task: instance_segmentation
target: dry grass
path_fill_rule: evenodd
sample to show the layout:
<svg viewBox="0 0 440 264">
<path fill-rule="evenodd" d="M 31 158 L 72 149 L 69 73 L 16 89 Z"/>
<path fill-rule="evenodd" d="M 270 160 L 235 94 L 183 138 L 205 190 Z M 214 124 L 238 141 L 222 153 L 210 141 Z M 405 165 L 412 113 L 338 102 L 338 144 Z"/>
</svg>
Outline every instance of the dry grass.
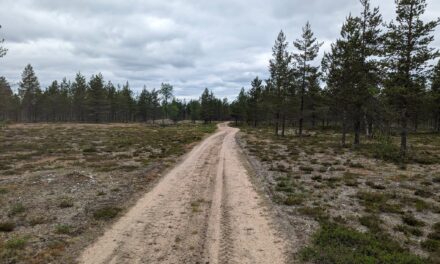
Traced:
<svg viewBox="0 0 440 264">
<path fill-rule="evenodd" d="M 215 130 L 215 125 L 202 125 L 182 124 L 163 127 L 140 124 L 17 124 L 3 127 L 0 132 L 0 208 L 0 263 L 71 263 L 79 251 L 96 236 L 100 234 L 106 225 L 116 218 L 156 181 L 163 170 L 175 163 L 176 158 L 187 151 L 205 135 Z"/>
<path fill-rule="evenodd" d="M 303 243 L 309 242 L 317 228 L 304 229 L 298 225 L 316 227 L 316 223 L 329 222 L 343 223 L 343 232 L 355 236 L 362 236 L 353 232 L 373 234 L 361 239 L 372 240 L 379 229 L 394 241 L 399 241 L 400 246 L 419 256 L 426 262 L 438 263 L 440 239 L 435 237 L 434 225 L 440 218 L 440 135 L 422 133 L 410 135 L 410 154 L 409 163 L 403 171 L 393 158 L 395 150 L 376 140 L 365 140 L 359 151 L 338 146 L 339 134 L 329 131 L 309 131 L 309 136 L 301 138 L 291 135 L 284 137 L 275 137 L 271 128 L 256 128 L 243 127 L 239 141 L 245 148 L 252 163 L 260 170 L 259 174 L 272 198 L 285 213 L 291 223 L 295 223 L 296 233 L 306 234 L 301 238 Z M 328 235 L 329 230 L 325 229 L 319 234 Z M 386 156 L 383 151 L 391 151 Z M 317 261 L 310 256 L 309 261 Z M 326 225 L 327 228 L 334 225 Z"/>
</svg>

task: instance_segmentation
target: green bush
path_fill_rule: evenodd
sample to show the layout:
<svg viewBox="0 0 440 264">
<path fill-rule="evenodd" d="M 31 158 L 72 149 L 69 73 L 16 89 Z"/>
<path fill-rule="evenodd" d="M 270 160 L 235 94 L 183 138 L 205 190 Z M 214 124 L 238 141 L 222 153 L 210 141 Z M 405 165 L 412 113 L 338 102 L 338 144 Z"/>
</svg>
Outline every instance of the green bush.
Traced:
<svg viewBox="0 0 440 264">
<path fill-rule="evenodd" d="M 16 227 L 15 223 L 10 221 L 5 221 L 7 222 L 0 222 L 0 232 L 12 232 L 15 228 Z"/>
<path fill-rule="evenodd" d="M 289 194 L 285 200 L 284 199 L 284 204 L 287 205 L 291 206 L 296 205 L 301 205 L 304 201 L 304 197 L 302 195 L 292 194 L 290 196 Z"/>
<path fill-rule="evenodd" d="M 305 248 L 300 251 L 300 258 L 305 261 L 322 264 L 371 264 L 375 263 L 390 264 L 421 264 L 430 263 L 429 261 L 411 253 L 406 249 L 402 248 L 397 242 L 386 236 L 368 232 L 362 233 L 350 228 L 333 223 L 326 223 L 313 235 L 312 245 Z"/>
<path fill-rule="evenodd" d="M 15 250 L 18 249 L 22 249 L 26 246 L 28 239 L 25 237 L 16 237 L 12 238 L 7 241 L 6 240 L 5 246 L 6 248 Z"/>
<path fill-rule="evenodd" d="M 109 220 L 117 216 L 118 214 L 121 210 L 120 208 L 110 206 L 106 206 L 95 211 L 93 215 L 95 219 L 100 220 Z"/>
<path fill-rule="evenodd" d="M 23 204 L 19 203 L 17 203 L 13 205 L 10 210 L 9 215 L 12 216 L 23 213 L 26 209 Z"/>
<path fill-rule="evenodd" d="M 71 234 L 72 232 L 72 227 L 70 225 L 64 224 L 60 224 L 55 227 L 55 232 L 58 234 Z"/>
<path fill-rule="evenodd" d="M 402 221 L 406 224 L 410 226 L 424 226 L 425 224 L 425 223 L 417 219 L 411 214 L 407 214 L 402 216 Z"/>
<path fill-rule="evenodd" d="M 382 229 L 379 225 L 383 222 L 375 215 L 367 215 L 359 218 L 359 221 L 361 225 L 368 227 L 369 230 L 374 233 L 378 233 L 382 231 Z"/>
</svg>

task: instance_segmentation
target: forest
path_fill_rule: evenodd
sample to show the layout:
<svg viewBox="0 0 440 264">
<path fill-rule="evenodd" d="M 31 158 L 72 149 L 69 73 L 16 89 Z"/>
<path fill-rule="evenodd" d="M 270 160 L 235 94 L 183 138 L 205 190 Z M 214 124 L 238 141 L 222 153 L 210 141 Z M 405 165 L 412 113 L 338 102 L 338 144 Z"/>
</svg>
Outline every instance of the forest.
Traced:
<svg viewBox="0 0 440 264">
<path fill-rule="evenodd" d="M 434 19 L 426 0 L 394 0 L 394 15 L 384 12 L 390 3 L 375 8 L 370 0 L 357 0 L 359 12 L 347 14 L 332 43 L 323 43 L 318 21 L 300 22 L 298 35 L 289 40 L 291 28 L 279 28 L 278 20 L 272 32 L 265 32 L 255 26 L 257 34 L 271 34 L 262 71 L 250 75 L 231 68 L 239 76 L 247 76 L 243 87 L 241 79 L 236 83 L 233 97 L 220 98 L 214 91 L 226 91 L 226 87 L 204 85 L 191 99 L 184 99 L 170 72 L 156 83 L 158 87 L 136 87 L 131 79 L 119 84 L 108 79 L 106 67 L 88 73 L 72 71 L 56 80 L 40 78 L 38 60 L 24 63 L 21 77 L 0 76 L 0 208 L 0 259 L 0 263 L 254 263 L 320 263 L 337 264 L 366 263 L 420 264 L 440 262 L 440 54 L 437 37 L 440 18 Z M 13 58 L 12 49 L 0 27 L 0 64 L 7 64 L 3 57 Z M 143 13 L 147 25 L 183 29 L 165 19 L 156 20 Z M 65 14 L 68 20 L 75 16 L 52 3 L 49 9 Z M 140 12 L 131 1 L 128 12 L 120 15 L 131 17 Z M 215 13 L 223 22 L 230 18 L 218 9 L 218 1 L 214 5 Z M 268 2 L 254 8 L 263 13 L 276 4 Z M 110 5 L 105 1 L 96 7 L 104 13 Z M 216 71 L 209 67 L 207 83 Z M 214 66 L 221 68 L 231 62 L 226 60 Z M 246 39 L 240 28 L 231 30 Z M 222 38 L 229 38 L 224 32 L 214 32 Z M 339 14 L 341 2 L 333 1 Z M 143 34 L 144 27 L 136 30 L 136 36 Z M 112 17 L 113 12 L 108 12 L 102 20 Z M 212 60 L 213 53 L 202 53 Z M 231 77 L 219 74 L 218 79 Z M 228 1 L 228 7 L 238 7 Z M 204 34 L 211 29 L 201 28 Z"/>
<path fill-rule="evenodd" d="M 14 93 L 5 77 L 0 77 L 0 119 L 16 122 L 141 122 L 168 119 L 175 121 L 187 119 L 208 121 L 215 120 L 233 120 L 255 126 L 271 124 L 276 135 L 284 136 L 287 127 L 294 127 L 297 136 L 307 135 L 306 128 L 335 127 L 341 131 L 341 145 L 345 146 L 348 132 L 354 134 L 352 145 L 356 149 L 360 144 L 361 135 L 381 137 L 392 135 L 400 135 L 400 154 L 403 159 L 406 155 L 408 133 L 423 129 L 440 133 L 440 62 L 435 64 L 440 52 L 431 45 L 434 39 L 433 33 L 440 20 L 426 21 L 422 18 L 428 6 L 424 0 L 396 1 L 396 17 L 391 21 L 384 21 L 378 8 L 371 8 L 369 0 L 361 0 L 362 12 L 358 15 L 348 14 L 340 32 L 340 36 L 324 54 L 321 63 L 316 59 L 323 43 L 315 37 L 310 22 L 302 28 L 302 35 L 294 41 L 291 49 L 283 31 L 279 33 L 272 48 L 273 56 L 269 63 L 269 79 L 263 80 L 257 77 L 250 83 L 250 89 L 242 89 L 235 101 L 228 103 L 227 99 L 218 99 L 207 88 L 199 99 L 184 101 L 174 98 L 172 85 L 163 83 L 159 89 L 147 90 L 145 86 L 139 94 L 135 95 L 128 82 L 121 86 L 105 80 L 101 74 L 92 75 L 89 80 L 79 72 L 72 82 L 65 78 L 54 82 L 43 90 L 31 65 L 25 67 L 18 90 Z M 6 55 L 7 50 L 1 47 L 0 56 Z"/>
</svg>

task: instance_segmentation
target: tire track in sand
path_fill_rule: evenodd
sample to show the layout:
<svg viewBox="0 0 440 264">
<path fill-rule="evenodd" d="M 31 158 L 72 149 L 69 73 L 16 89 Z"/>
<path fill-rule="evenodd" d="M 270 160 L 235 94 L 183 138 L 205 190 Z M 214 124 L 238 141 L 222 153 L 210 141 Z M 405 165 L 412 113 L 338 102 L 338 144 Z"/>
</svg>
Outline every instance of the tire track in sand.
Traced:
<svg viewBox="0 0 440 264">
<path fill-rule="evenodd" d="M 262 263 L 285 263 L 284 242 L 277 235 L 267 210 L 250 182 L 248 174 L 241 160 L 235 137 L 238 129 L 229 127 L 225 124 L 220 124 L 218 132 L 204 140 L 197 146 L 149 192 L 144 195 L 136 204 L 96 241 L 85 250 L 77 260 L 81 263 L 193 263 Z"/>
</svg>

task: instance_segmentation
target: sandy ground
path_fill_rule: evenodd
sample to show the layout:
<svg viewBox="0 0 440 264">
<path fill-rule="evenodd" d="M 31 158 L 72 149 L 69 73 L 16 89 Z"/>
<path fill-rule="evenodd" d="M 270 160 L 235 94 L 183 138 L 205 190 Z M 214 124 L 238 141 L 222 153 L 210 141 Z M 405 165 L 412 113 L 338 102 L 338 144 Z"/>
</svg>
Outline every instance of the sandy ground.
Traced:
<svg viewBox="0 0 440 264">
<path fill-rule="evenodd" d="M 78 259 L 80 263 L 210 263 L 286 263 L 285 251 L 286 243 L 277 232 L 271 219 L 269 209 L 265 207 L 262 199 L 258 195 L 250 181 L 249 176 L 241 157 L 235 138 L 238 129 L 229 127 L 225 124 L 220 124 L 218 132 L 203 141 L 189 153 L 183 161 L 168 173 L 158 185 L 139 200 L 134 207 L 99 238 L 95 243 L 88 247 Z"/>
</svg>

